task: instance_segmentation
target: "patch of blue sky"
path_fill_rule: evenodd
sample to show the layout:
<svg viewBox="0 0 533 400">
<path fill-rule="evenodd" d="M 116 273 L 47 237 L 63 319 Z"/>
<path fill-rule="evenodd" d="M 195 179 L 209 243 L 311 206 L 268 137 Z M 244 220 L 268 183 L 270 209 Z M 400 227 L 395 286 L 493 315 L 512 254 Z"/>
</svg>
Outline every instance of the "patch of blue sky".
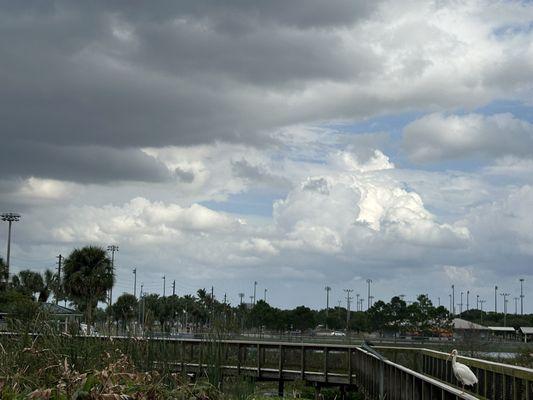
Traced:
<svg viewBox="0 0 533 400">
<path fill-rule="evenodd" d="M 522 102 L 515 100 L 498 100 L 489 103 L 475 110 L 475 112 L 485 115 L 490 115 L 504 113 L 509 113 L 513 115 L 517 118 L 530 122 L 533 122 L 533 107 Z"/>
<path fill-rule="evenodd" d="M 259 217 L 272 218 L 273 204 L 276 200 L 286 197 L 286 194 L 252 190 L 245 193 L 231 195 L 225 201 L 207 201 L 200 203 L 204 206 L 216 211 L 242 215 L 246 216 L 247 215 Z"/>
<path fill-rule="evenodd" d="M 334 130 L 345 133 L 356 134 L 378 132 L 387 132 L 393 135 L 397 135 L 401 134 L 401 130 L 408 124 L 424 115 L 424 112 L 407 112 L 405 113 L 393 114 L 378 116 L 354 123 L 338 124 L 334 124 L 324 125 L 327 127 Z"/>
<path fill-rule="evenodd" d="M 513 36 L 522 34 L 526 34 L 530 33 L 533 29 L 533 21 L 529 21 L 521 24 L 508 24 L 502 25 L 492 31 L 493 35 L 499 38 L 502 38 L 508 36 Z M 530 0 L 528 3 L 532 3 Z"/>
</svg>

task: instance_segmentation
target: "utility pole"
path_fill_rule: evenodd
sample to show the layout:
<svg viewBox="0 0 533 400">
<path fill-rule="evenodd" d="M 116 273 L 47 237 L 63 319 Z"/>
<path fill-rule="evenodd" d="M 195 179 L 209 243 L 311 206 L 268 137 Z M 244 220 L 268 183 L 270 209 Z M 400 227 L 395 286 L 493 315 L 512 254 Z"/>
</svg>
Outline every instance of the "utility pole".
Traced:
<svg viewBox="0 0 533 400">
<path fill-rule="evenodd" d="M 519 314 L 518 313 L 518 303 L 519 297 L 514 297 L 515 307 L 515 315 Z"/>
<path fill-rule="evenodd" d="M 239 293 L 238 295 L 240 298 L 240 305 L 244 304 L 243 303 L 243 299 L 245 295 L 244 293 Z"/>
<path fill-rule="evenodd" d="M 479 295 L 476 295 L 476 310 L 479 310 Z"/>
<path fill-rule="evenodd" d="M 508 303 L 507 297 L 511 294 L 507 293 L 502 293 L 500 294 L 504 299 L 504 327 L 506 327 L 507 307 L 507 301 Z"/>
<path fill-rule="evenodd" d="M 463 310 L 463 296 L 464 292 L 461 291 L 460 294 L 460 298 L 461 300 L 459 304 L 460 308 L 460 315 L 462 314 Z"/>
<path fill-rule="evenodd" d="M 345 294 L 346 292 L 347 307 L 346 328 L 347 332 L 349 330 L 350 312 L 350 301 L 354 298 L 350 296 L 350 293 L 353 292 L 353 289 L 344 289 Z"/>
<path fill-rule="evenodd" d="M 107 250 L 111 252 L 111 264 L 112 274 L 114 278 L 114 266 L 115 252 L 117 252 L 119 251 L 119 247 L 116 245 L 109 245 L 107 248 Z M 109 292 L 109 301 L 108 305 L 111 306 L 112 304 L 112 295 L 113 297 L 112 290 L 113 289 L 112 286 Z"/>
<path fill-rule="evenodd" d="M 363 308 L 364 298 L 361 298 L 360 301 L 360 309 L 362 312 Z"/>
<path fill-rule="evenodd" d="M 359 301 L 360 295 L 358 292 L 356 295 L 356 310 L 359 311 L 363 311 L 360 308 L 360 303 Z"/>
<path fill-rule="evenodd" d="M 521 278 L 519 279 L 520 283 L 520 295 L 521 311 L 521 315 L 523 315 L 523 299 L 524 301 L 523 286 L 524 278 Z"/>
<path fill-rule="evenodd" d="M 372 282 L 372 279 L 367 279 L 366 281 L 368 285 L 368 296 L 367 307 L 367 311 L 371 306 L 371 297 L 370 286 Z"/>
<path fill-rule="evenodd" d="M 455 285 L 453 284 L 451 285 L 452 291 L 452 315 L 455 316 Z"/>
<path fill-rule="evenodd" d="M 6 222 L 7 220 L 8 224 L 8 233 L 7 250 L 6 269 L 7 267 L 6 274 L 6 288 L 9 281 L 10 258 L 11 233 L 12 226 L 12 222 L 17 222 L 21 219 L 19 214 L 8 212 L 10 213 L 2 213 L 1 216 L 2 221 Z"/>
<path fill-rule="evenodd" d="M 453 313 L 452 300 L 453 302 L 452 297 L 452 296 L 453 295 L 449 294 L 449 307 L 450 313 L 453 317 Z"/>
<path fill-rule="evenodd" d="M 141 303 L 143 299 L 143 284 L 141 281 L 139 298 L 138 307 L 138 319 L 140 325 L 141 323 L 143 327 L 144 329 L 144 326 L 142 316 L 142 303 Z"/>
<path fill-rule="evenodd" d="M 264 301 L 266 304 L 267 300 L 267 293 L 268 289 L 266 287 L 264 290 Z"/>
<path fill-rule="evenodd" d="M 166 277 L 164 274 L 162 278 L 163 282 L 163 297 L 166 297 Z"/>
<path fill-rule="evenodd" d="M 58 294 L 62 292 L 61 277 L 62 260 L 63 258 L 61 254 L 60 254 L 57 256 L 58 260 L 58 269 L 57 282 L 57 286 L 55 296 L 55 304 L 58 305 L 59 297 L 58 299 Z"/>
<path fill-rule="evenodd" d="M 329 292 L 331 291 L 331 287 L 327 286 L 325 287 L 326 295 L 326 317 L 325 326 L 326 330 L 328 329 L 328 325 L 329 309 Z"/>
<path fill-rule="evenodd" d="M 467 296 L 466 311 L 470 310 L 469 309 L 469 295 L 470 291 L 468 289 L 467 291 Z"/>
<path fill-rule="evenodd" d="M 439 295 L 438 300 L 438 307 L 442 306 L 441 305 L 441 299 Z"/>
<path fill-rule="evenodd" d="M 257 281 L 254 281 L 253 299 L 253 304 L 255 307 L 256 301 L 256 293 Z"/>
<path fill-rule="evenodd" d="M 134 282 L 134 288 L 133 293 L 135 298 L 137 298 L 136 295 L 136 289 L 137 273 L 137 269 L 135 268 L 133 268 Z"/>
<path fill-rule="evenodd" d="M 496 314 L 497 312 L 497 295 L 498 287 L 499 286 L 495 285 L 494 290 L 495 290 L 494 299 L 494 308 Z"/>
<path fill-rule="evenodd" d="M 483 321 L 483 304 L 487 301 L 485 300 L 481 299 L 479 300 L 480 308 L 480 322 L 482 325 Z"/>
</svg>

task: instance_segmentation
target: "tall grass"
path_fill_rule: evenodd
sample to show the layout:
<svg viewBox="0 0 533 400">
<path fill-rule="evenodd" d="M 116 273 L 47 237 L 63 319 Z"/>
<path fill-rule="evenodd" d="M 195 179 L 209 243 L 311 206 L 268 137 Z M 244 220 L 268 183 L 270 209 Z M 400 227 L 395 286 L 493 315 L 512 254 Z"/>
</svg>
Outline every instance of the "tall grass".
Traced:
<svg viewBox="0 0 533 400">
<path fill-rule="evenodd" d="M 62 332 L 56 324 L 50 322 L 49 316 L 40 313 L 33 321 L 21 323 L 16 321 L 11 321 L 10 330 L 12 334 L 0 335 L 0 399 L 65 399 L 78 398 L 97 399 L 126 394 L 135 399 L 190 399 L 217 400 L 222 398 L 221 392 L 206 381 L 190 382 L 181 375 L 173 372 L 169 361 L 175 356 L 165 341 L 129 340 L 114 341 L 107 338 L 82 337 Z M 161 359 L 164 363 L 155 363 Z"/>
</svg>

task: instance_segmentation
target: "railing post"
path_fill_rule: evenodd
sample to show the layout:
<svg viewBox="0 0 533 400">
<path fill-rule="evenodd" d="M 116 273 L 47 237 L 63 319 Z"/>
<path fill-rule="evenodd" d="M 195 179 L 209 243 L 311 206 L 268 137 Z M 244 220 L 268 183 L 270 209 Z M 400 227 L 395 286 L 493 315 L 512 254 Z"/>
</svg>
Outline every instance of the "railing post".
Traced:
<svg viewBox="0 0 533 400">
<path fill-rule="evenodd" d="M 352 364 L 352 349 L 350 348 L 349 347 L 347 352 L 348 356 L 348 374 L 349 374 L 348 378 L 348 382 L 351 386 L 352 382 L 353 369 Z"/>
<path fill-rule="evenodd" d="M 241 373 L 242 355 L 242 347 L 241 343 L 238 343 L 237 346 L 237 353 L 238 351 L 237 358 L 237 375 L 240 375 Z"/>
<path fill-rule="evenodd" d="M 302 345 L 301 350 L 301 379 L 304 380 L 305 378 L 306 359 L 306 350 L 305 346 Z"/>
<path fill-rule="evenodd" d="M 328 347 L 324 347 L 324 382 L 327 383 L 328 381 Z"/>
<path fill-rule="evenodd" d="M 279 362 L 278 369 L 279 367 L 278 382 L 278 395 L 279 397 L 283 397 L 284 387 L 283 375 L 284 361 L 284 349 L 282 345 L 280 345 L 279 348 Z"/>
<path fill-rule="evenodd" d="M 279 361 L 278 365 L 279 371 L 279 376 L 280 380 L 283 376 L 284 360 L 284 349 L 282 345 L 280 345 L 279 348 Z"/>
<path fill-rule="evenodd" d="M 181 368 L 181 372 L 184 373 L 185 369 L 185 342 L 182 340 L 180 343 L 180 348 Z"/>
<path fill-rule="evenodd" d="M 261 376 L 261 348 L 259 343 L 258 342 L 256 349 L 257 347 L 257 377 L 260 378 Z"/>
<path fill-rule="evenodd" d="M 379 360 L 379 393 L 380 399 L 383 399 L 384 397 L 384 364 L 383 360 Z"/>
</svg>

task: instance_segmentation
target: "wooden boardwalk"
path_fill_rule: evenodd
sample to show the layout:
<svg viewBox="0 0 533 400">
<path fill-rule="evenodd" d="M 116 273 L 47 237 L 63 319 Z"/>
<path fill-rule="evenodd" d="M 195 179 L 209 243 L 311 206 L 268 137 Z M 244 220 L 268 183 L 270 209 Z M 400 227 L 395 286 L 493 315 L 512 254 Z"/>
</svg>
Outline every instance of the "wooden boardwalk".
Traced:
<svg viewBox="0 0 533 400">
<path fill-rule="evenodd" d="M 261 342 L 234 340 L 222 340 L 212 341 L 196 339 L 151 339 L 152 345 L 159 345 L 168 356 L 166 361 L 177 370 L 193 373 L 206 373 L 217 370 L 223 375 L 234 375 L 249 376 L 259 380 L 278 381 L 279 395 L 283 394 L 284 382 L 289 381 L 301 380 L 313 385 L 319 390 L 325 386 L 338 386 L 342 393 L 355 388 L 366 395 L 366 399 L 413 400 L 479 399 L 479 397 L 464 392 L 459 388 L 451 384 L 382 358 L 368 350 L 355 346 L 336 344 Z"/>
</svg>

